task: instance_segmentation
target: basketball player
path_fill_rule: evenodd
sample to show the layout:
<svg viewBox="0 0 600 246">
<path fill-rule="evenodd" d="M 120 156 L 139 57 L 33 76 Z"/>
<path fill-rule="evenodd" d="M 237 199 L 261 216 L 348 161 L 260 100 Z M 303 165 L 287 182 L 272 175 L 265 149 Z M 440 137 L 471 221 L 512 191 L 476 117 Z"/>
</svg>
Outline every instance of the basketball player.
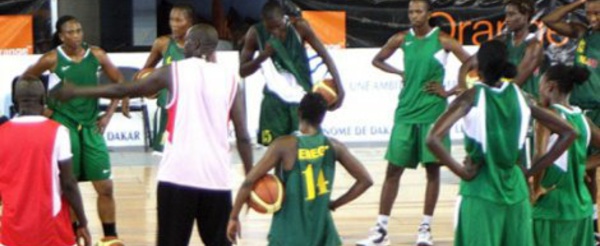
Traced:
<svg viewBox="0 0 600 246">
<path fill-rule="evenodd" d="M 291 20 L 284 16 L 282 8 L 277 1 L 269 1 L 262 7 L 262 21 L 249 29 L 246 35 L 244 45 L 240 57 L 240 77 L 248 77 L 263 67 L 263 73 L 266 66 L 276 68 L 278 76 L 288 80 L 283 87 L 271 86 L 275 79 L 267 77 L 267 84 L 264 88 L 259 123 L 258 143 L 267 146 L 279 136 L 290 134 L 298 129 L 297 108 L 302 95 L 311 90 L 312 82 L 308 59 L 304 44 L 308 43 L 322 59 L 333 78 L 338 94 L 338 100 L 331 108 L 332 110 L 340 107 L 345 95 L 338 72 L 333 60 L 306 21 L 300 18 L 295 18 Z M 258 50 L 258 56 L 253 56 Z"/>
<path fill-rule="evenodd" d="M 534 6 L 534 2 L 527 0 L 509 0 L 504 2 L 505 24 L 506 24 L 504 32 L 495 38 L 504 42 L 508 48 L 510 62 L 517 65 L 518 75 L 510 81 L 517 84 L 526 92 L 538 99 L 538 86 L 541 75 L 540 67 L 543 61 L 543 45 L 540 40 L 536 37 L 536 34 L 529 31 L 529 27 L 535 10 Z M 463 85 L 465 84 L 464 80 L 468 72 L 477 68 L 477 63 L 476 56 L 472 56 L 461 68 L 459 76 L 459 83 Z"/>
<path fill-rule="evenodd" d="M 224 66 L 214 63 L 215 51 L 218 40 L 217 31 L 207 24 L 199 24 L 192 27 L 187 33 L 184 48 L 185 59 L 160 68 L 145 78 L 135 82 L 95 87 L 76 87 L 66 86 L 54 94 L 62 100 L 75 96 L 120 98 L 127 96 L 136 97 L 150 95 L 167 88 L 173 97 L 167 103 L 169 119 L 167 123 L 165 151 L 157 172 L 158 186 L 158 246 L 180 246 L 188 245 L 194 221 L 198 224 L 199 233 L 205 245 L 230 245 L 226 235 L 227 224 L 231 207 L 230 158 L 228 136 L 228 124 L 230 118 L 234 124 L 238 150 L 246 173 L 250 170 L 252 163 L 252 153 L 250 139 L 247 131 L 243 98 L 233 72 L 228 72 Z"/>
<path fill-rule="evenodd" d="M 590 75 L 588 82 L 575 86 L 570 99 L 570 103 L 579 107 L 584 110 L 587 117 L 591 119 L 596 126 L 600 126 L 600 84 L 600 0 L 579 0 L 558 8 L 553 12 L 549 14 L 542 19 L 545 25 L 559 34 L 570 38 L 579 40 L 576 51 L 574 64 L 588 68 Z M 584 5 L 588 23 L 586 24 L 579 22 L 568 22 L 564 19 L 568 14 L 577 10 Z M 597 196 L 596 170 L 588 170 L 589 181 L 588 186 L 595 204 Z M 598 233 L 598 219 L 597 205 L 594 205 L 594 229 L 596 233 L 596 239 L 600 245 L 600 237 Z M 588 154 L 600 154 L 600 149 L 591 147 Z"/>
<path fill-rule="evenodd" d="M 178 61 L 184 59 L 183 48 L 186 32 L 194 23 L 195 15 L 191 6 L 187 5 L 174 5 L 170 13 L 169 23 L 172 34 L 158 37 L 154 42 L 149 55 L 143 68 L 154 68 L 162 58 L 163 60 L 163 65 L 169 65 L 174 61 Z M 156 152 L 162 152 L 163 148 L 163 135 L 168 117 L 165 107 L 168 100 L 167 90 L 166 89 L 159 92 L 157 99 L 157 110 L 155 114 L 154 128 L 154 133 L 152 147 Z"/>
<path fill-rule="evenodd" d="M 238 217 L 242 207 L 248 199 L 254 183 L 271 169 L 275 168 L 277 175 L 284 185 L 285 189 L 285 196 L 280 210 L 274 214 L 268 238 L 270 245 L 284 245 L 288 246 L 303 245 L 326 245 L 330 246 L 342 244 L 330 212 L 360 196 L 372 183 L 371 178 L 364 166 L 356 159 L 342 143 L 323 134 L 320 125 L 327 110 L 327 104 L 321 95 L 316 93 L 308 93 L 302 98 L 297 112 L 300 120 L 298 133 L 278 138 L 271 144 L 263 157 L 248 174 L 238 193 L 230 216 L 227 234 L 230 241 L 236 244 L 236 236 L 240 233 L 241 226 Z M 337 199 L 332 201 L 330 197 L 333 186 L 336 164 L 337 160 L 356 180 L 352 187 L 345 193 Z"/>
<path fill-rule="evenodd" d="M 99 241 L 100 245 L 123 245 L 118 238 L 116 227 L 116 208 L 113 191 L 111 168 L 108 152 L 103 133 L 118 105 L 119 100 L 113 100 L 105 113 L 99 117 L 98 100 L 78 97 L 65 102 L 48 101 L 48 108 L 53 111 L 51 118 L 59 122 L 69 130 L 73 155 L 73 171 L 76 178 L 80 181 L 91 181 L 98 195 L 97 202 L 98 212 L 105 236 Z M 33 65 L 26 70 L 24 75 L 38 77 L 48 70 L 61 80 L 61 85 L 64 81 L 83 86 L 98 86 L 98 79 L 97 72 L 100 67 L 113 82 L 117 83 L 123 80 L 123 76 L 110 60 L 104 50 L 98 47 L 90 46 L 83 41 L 83 32 L 81 24 L 74 16 L 62 16 L 56 23 L 57 37 L 58 41 L 56 49 L 45 54 Z"/>
<path fill-rule="evenodd" d="M 542 105 L 549 108 L 556 114 L 567 120 L 578 133 L 577 139 L 561 157 L 552 165 L 546 169 L 540 182 L 541 192 L 535 195 L 541 195 L 534 204 L 533 211 L 533 227 L 535 244 L 540 246 L 579 245 L 595 245 L 592 221 L 593 209 L 592 199 L 589 192 L 585 187 L 586 163 L 588 145 L 600 146 L 600 130 L 589 121 L 578 107 L 570 105 L 569 97 L 575 85 L 585 82 L 589 76 L 587 68 L 577 66 L 573 67 L 560 64 L 549 68 L 543 77 L 540 86 L 540 96 Z M 547 129 L 540 127 L 538 135 L 548 138 L 549 133 Z"/>
<path fill-rule="evenodd" d="M 374 66 L 386 72 L 396 74 L 403 78 L 403 88 L 399 96 L 399 102 L 395 112 L 394 123 L 385 159 L 389 161 L 379 203 L 379 214 L 375 227 L 371 229 L 371 235 L 366 239 L 359 241 L 357 245 L 367 246 L 372 245 L 389 245 L 390 241 L 388 237 L 388 222 L 392 207 L 398 192 L 399 183 L 405 168 L 414 169 L 421 162 L 427 171 L 427 181 L 423 219 L 418 229 L 417 245 L 433 245 L 433 239 L 431 235 L 431 227 L 432 219 L 439 192 L 439 165 L 436 158 L 431 154 L 425 145 L 425 138 L 432 124 L 445 109 L 447 105 L 447 97 L 455 93 L 455 89 L 445 91 L 443 87 L 444 68 L 448 52 L 452 52 L 461 62 L 467 61 L 469 55 L 458 42 L 429 23 L 432 13 L 430 4 L 428 0 L 411 0 L 409 4 L 409 18 L 412 28 L 408 31 L 399 33 L 391 37 L 375 57 L 372 62 Z M 397 69 L 387 61 L 397 50 L 402 50 L 404 57 L 404 70 Z M 447 137 L 445 141 L 447 148 L 450 148 L 450 141 Z"/>
<path fill-rule="evenodd" d="M 0 192 L 2 199 L 2 211 L 0 244 L 14 246 L 38 245 L 43 246 L 70 246 L 75 245 L 77 241 L 84 240 L 84 245 L 91 246 L 91 240 L 81 196 L 75 179 L 71 170 L 72 158 L 69 137 L 67 129 L 56 122 L 43 117 L 46 92 L 42 83 L 38 78 L 28 77 L 23 77 L 16 83 L 14 95 L 19 117 L 13 119 L 0 126 L 0 185 Z M 79 221 L 79 224 L 74 235 L 68 208 L 72 208 Z"/>
<path fill-rule="evenodd" d="M 553 132 L 558 134 L 556 142 L 549 148 L 548 152 L 539 158 L 527 173 L 529 177 L 552 164 L 569 146 L 576 137 L 576 133 L 568 123 L 552 113 L 533 105 L 529 105 L 516 83 L 502 82 L 500 78 L 511 78 L 517 75 L 517 68 L 508 61 L 508 52 L 504 42 L 495 40 L 483 43 L 477 54 L 479 76 L 483 81 L 460 95 L 441 116 L 431 130 L 427 143 L 433 154 L 445 165 L 463 179 L 460 185 L 461 200 L 454 242 L 455 246 L 510 246 L 514 245 L 527 246 L 533 245 L 531 217 L 531 208 L 527 183 L 525 175 L 517 162 L 520 150 L 524 145 L 527 130 L 531 116 Z M 468 157 L 468 166 L 464 167 L 454 160 L 443 144 L 443 139 L 455 123 L 464 116 L 465 147 Z"/>
</svg>

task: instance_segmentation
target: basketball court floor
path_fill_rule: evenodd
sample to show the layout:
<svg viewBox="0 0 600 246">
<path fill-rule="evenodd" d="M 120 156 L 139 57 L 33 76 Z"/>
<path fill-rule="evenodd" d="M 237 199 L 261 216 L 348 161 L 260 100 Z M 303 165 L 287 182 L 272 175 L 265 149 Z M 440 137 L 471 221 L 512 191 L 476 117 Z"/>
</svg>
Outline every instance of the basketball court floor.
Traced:
<svg viewBox="0 0 600 246">
<path fill-rule="evenodd" d="M 117 205 L 117 224 L 119 235 L 128 246 L 144 246 L 155 245 L 157 221 L 156 212 L 156 173 L 159 157 L 141 151 L 139 152 L 111 152 Z M 344 245 L 353 245 L 356 241 L 365 237 L 373 225 L 378 214 L 378 203 L 386 165 L 384 159 L 385 147 L 352 147 L 351 150 L 368 169 L 374 181 L 374 185 L 356 200 L 334 212 L 333 216 Z M 416 238 L 417 228 L 421 221 L 424 196 L 426 175 L 424 169 L 420 168 L 416 170 L 407 170 L 401 182 L 400 191 L 392 212 L 389 229 L 392 245 L 414 245 Z M 453 229 L 455 208 L 459 180 L 446 168 L 442 168 L 440 194 L 432 226 L 432 230 L 436 246 L 453 245 Z M 240 216 L 242 227 L 242 237 L 238 245 L 262 246 L 268 244 L 266 239 L 269 228 L 271 216 L 259 214 L 252 210 Z M 85 208 L 94 241 L 100 239 L 102 231 L 97 215 L 95 193 L 89 182 L 81 184 Z M 352 177 L 346 173 L 344 169 L 338 165 L 332 197 L 337 197 L 350 187 L 353 181 Z M 236 152 L 232 152 L 233 160 L 235 192 L 243 180 L 242 166 Z M 463 146 L 452 146 L 456 158 L 464 158 Z M 193 231 L 191 245 L 202 245 L 197 232 Z M 258 160 L 264 153 L 264 148 L 254 150 L 254 160 Z"/>
</svg>

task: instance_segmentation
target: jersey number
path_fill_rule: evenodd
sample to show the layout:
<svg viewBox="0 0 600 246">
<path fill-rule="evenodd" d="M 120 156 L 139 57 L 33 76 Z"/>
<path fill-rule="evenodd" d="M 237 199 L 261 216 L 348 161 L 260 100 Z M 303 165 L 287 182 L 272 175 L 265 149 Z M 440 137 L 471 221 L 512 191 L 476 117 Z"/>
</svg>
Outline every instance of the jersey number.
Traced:
<svg viewBox="0 0 600 246">
<path fill-rule="evenodd" d="M 320 170 L 319 173 L 317 181 L 317 185 L 315 189 L 313 170 L 313 166 L 312 164 L 308 164 L 305 170 L 305 171 L 302 172 L 305 178 L 305 179 L 307 194 L 306 200 L 308 201 L 316 199 L 315 198 L 316 189 L 317 187 L 318 191 L 318 195 L 320 196 L 328 193 L 329 191 L 327 187 L 327 186 L 329 182 L 325 179 L 324 175 L 323 170 Z"/>
</svg>

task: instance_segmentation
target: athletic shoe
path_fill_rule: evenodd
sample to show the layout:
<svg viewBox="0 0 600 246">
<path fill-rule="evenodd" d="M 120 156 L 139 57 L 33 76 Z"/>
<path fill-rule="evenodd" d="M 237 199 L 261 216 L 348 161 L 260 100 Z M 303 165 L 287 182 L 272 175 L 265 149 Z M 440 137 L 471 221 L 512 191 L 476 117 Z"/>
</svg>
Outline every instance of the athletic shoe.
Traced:
<svg viewBox="0 0 600 246">
<path fill-rule="evenodd" d="M 357 242 L 355 246 L 388 246 L 390 245 L 390 241 L 388 237 L 388 233 L 387 230 L 378 224 L 376 226 L 370 229 L 369 237 L 365 239 Z"/>
<path fill-rule="evenodd" d="M 417 246 L 433 246 L 433 238 L 432 238 L 430 225 L 426 224 L 422 224 L 419 226 L 418 233 L 418 237 L 416 243 Z"/>
</svg>

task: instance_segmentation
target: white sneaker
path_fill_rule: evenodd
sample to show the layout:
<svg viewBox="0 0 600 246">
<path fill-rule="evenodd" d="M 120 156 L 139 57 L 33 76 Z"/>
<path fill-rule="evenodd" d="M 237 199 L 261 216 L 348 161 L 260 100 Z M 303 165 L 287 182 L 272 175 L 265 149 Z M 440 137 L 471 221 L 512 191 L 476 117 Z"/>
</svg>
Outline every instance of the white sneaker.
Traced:
<svg viewBox="0 0 600 246">
<path fill-rule="evenodd" d="M 431 235 L 431 230 L 430 225 L 426 224 L 422 224 L 419 226 L 418 233 L 418 237 L 416 243 L 417 246 L 433 246 L 433 239 Z"/>
<path fill-rule="evenodd" d="M 376 226 L 370 229 L 370 232 L 368 238 L 362 240 L 357 242 L 355 246 L 389 246 L 390 244 L 390 239 L 389 241 L 387 230 L 378 224 Z"/>
</svg>

